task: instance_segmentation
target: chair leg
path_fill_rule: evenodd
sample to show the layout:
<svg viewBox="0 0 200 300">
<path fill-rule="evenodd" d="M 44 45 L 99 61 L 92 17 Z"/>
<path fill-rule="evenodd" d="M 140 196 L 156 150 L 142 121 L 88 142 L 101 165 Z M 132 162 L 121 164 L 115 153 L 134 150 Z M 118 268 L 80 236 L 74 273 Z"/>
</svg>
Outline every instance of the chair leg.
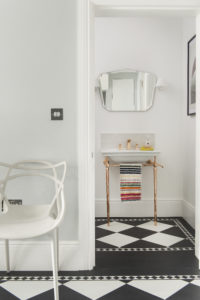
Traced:
<svg viewBox="0 0 200 300">
<path fill-rule="evenodd" d="M 6 265 L 6 270 L 8 274 L 10 271 L 10 264 L 9 249 L 9 242 L 6 238 L 5 243 L 5 251 Z"/>
<path fill-rule="evenodd" d="M 57 245 L 57 260 L 58 272 L 59 270 L 59 229 L 58 226 L 55 230 Z"/>
<path fill-rule="evenodd" d="M 51 246 L 52 246 L 52 258 L 53 272 L 54 288 L 54 300 L 59 300 L 58 282 L 58 263 L 57 258 L 58 260 L 57 246 L 58 242 L 57 241 L 57 237 L 56 228 L 53 232 L 53 238 Z"/>
</svg>

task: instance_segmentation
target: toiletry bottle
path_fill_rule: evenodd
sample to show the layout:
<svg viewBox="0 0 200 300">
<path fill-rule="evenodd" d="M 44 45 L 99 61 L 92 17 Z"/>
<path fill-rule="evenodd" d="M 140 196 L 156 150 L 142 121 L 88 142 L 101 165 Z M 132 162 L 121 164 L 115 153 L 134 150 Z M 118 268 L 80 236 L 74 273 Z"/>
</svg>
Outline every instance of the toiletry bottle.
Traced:
<svg viewBox="0 0 200 300">
<path fill-rule="evenodd" d="M 149 137 L 147 137 L 145 143 L 145 147 L 151 147 L 151 143 Z"/>
</svg>

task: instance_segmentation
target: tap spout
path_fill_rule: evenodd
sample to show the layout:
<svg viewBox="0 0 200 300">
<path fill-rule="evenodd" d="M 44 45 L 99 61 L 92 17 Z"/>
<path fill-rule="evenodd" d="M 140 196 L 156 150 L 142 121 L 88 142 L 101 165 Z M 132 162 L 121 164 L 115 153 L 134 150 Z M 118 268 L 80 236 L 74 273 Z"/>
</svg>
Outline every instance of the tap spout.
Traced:
<svg viewBox="0 0 200 300">
<path fill-rule="evenodd" d="M 131 139 L 128 139 L 127 142 L 127 150 L 131 150 Z"/>
</svg>

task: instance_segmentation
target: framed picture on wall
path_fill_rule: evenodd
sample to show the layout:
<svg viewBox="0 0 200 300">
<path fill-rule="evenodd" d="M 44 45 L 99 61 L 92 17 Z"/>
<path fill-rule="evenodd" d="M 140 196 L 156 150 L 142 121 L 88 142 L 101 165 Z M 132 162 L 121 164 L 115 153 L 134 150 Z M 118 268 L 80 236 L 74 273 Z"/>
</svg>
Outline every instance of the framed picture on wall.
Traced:
<svg viewBox="0 0 200 300">
<path fill-rule="evenodd" d="M 188 45 L 187 52 L 188 56 L 187 63 L 187 115 L 194 115 L 196 112 L 196 35 L 195 35 L 188 41 Z"/>
</svg>

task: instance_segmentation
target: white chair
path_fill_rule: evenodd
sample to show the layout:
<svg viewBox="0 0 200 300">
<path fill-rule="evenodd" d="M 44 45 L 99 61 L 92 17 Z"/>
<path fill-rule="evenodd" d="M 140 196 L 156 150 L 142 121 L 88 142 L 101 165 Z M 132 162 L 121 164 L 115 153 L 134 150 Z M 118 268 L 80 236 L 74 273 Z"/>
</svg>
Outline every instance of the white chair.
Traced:
<svg viewBox="0 0 200 300">
<path fill-rule="evenodd" d="M 7 168 L 5 178 L 0 181 L 0 202 L 1 206 L 0 221 L 0 239 L 5 240 L 6 266 L 7 272 L 10 272 L 9 251 L 9 240 L 14 239 L 14 240 L 19 239 L 34 238 L 45 234 L 51 232 L 53 233 L 52 242 L 52 259 L 54 283 L 54 294 L 55 300 L 59 300 L 58 283 L 58 269 L 59 247 L 58 227 L 64 215 L 65 203 L 63 189 L 64 182 L 66 171 L 66 162 L 62 162 L 55 164 L 45 161 L 22 161 L 12 164 L 0 163 L 0 167 L 4 167 Z M 17 178 L 27 176 L 38 176 L 47 178 L 51 180 L 55 187 L 55 194 L 50 204 L 34 205 L 10 205 L 6 195 L 7 186 L 9 182 Z M 63 172 L 59 171 L 60 168 Z"/>
</svg>

